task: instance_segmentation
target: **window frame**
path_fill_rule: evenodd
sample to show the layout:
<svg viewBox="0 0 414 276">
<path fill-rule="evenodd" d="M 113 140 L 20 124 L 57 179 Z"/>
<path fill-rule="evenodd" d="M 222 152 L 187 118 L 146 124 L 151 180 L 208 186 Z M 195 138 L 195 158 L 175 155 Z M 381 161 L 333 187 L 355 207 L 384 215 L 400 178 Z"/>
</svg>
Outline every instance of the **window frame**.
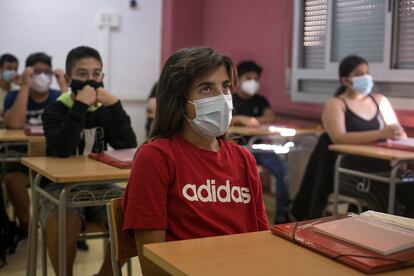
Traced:
<svg viewBox="0 0 414 276">
<path fill-rule="evenodd" d="M 293 41 L 291 79 L 291 98 L 293 102 L 316 103 L 324 103 L 336 92 L 332 90 L 332 95 L 302 91 L 299 91 L 299 84 L 301 80 L 331 80 L 338 81 L 338 72 L 339 62 L 331 62 L 332 44 L 333 16 L 335 0 L 327 0 L 327 22 L 325 40 L 325 55 L 324 68 L 305 68 L 301 67 L 302 53 L 303 27 L 304 19 L 303 12 L 305 0 L 294 0 L 293 15 Z M 414 69 L 405 69 L 391 68 L 395 51 L 392 47 L 396 43 L 395 39 L 394 20 L 396 20 L 398 15 L 394 12 L 398 7 L 398 0 L 386 0 L 384 39 L 383 58 L 383 62 L 369 62 L 370 72 L 374 77 L 374 80 L 378 82 L 398 82 L 412 84 L 414 92 Z M 412 98 L 400 97 L 387 97 L 395 109 L 414 110 L 414 93 Z"/>
</svg>

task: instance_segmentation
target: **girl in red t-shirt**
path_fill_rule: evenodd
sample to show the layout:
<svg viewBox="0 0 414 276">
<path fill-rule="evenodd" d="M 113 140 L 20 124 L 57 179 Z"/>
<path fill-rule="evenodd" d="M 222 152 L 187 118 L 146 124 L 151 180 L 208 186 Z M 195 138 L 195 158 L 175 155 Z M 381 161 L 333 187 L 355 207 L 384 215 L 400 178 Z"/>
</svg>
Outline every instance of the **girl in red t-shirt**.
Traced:
<svg viewBox="0 0 414 276">
<path fill-rule="evenodd" d="M 146 243 L 214 236 L 263 230 L 268 230 L 268 225 L 262 195 L 262 189 L 254 158 L 249 152 L 226 138 L 226 133 L 231 120 L 233 108 L 231 90 L 236 85 L 237 77 L 236 69 L 231 59 L 208 48 L 189 48 L 177 51 L 167 60 L 160 77 L 156 95 L 157 101 L 155 121 L 147 142 L 140 147 L 136 155 L 122 203 L 124 214 L 124 229 L 134 234 L 143 272 L 159 274 L 159 270 L 142 256 L 142 246 Z"/>
</svg>

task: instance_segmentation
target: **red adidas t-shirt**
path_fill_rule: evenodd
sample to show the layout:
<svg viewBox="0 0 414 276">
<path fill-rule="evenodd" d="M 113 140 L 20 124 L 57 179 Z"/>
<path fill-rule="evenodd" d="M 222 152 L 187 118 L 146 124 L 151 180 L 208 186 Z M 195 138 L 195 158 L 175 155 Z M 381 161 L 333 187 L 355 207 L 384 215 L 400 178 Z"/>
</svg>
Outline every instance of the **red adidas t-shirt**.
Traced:
<svg viewBox="0 0 414 276">
<path fill-rule="evenodd" d="M 166 229 L 166 240 L 177 240 L 247 232 L 263 230 L 267 230 L 268 226 L 262 194 L 262 189 L 254 158 L 248 151 L 230 141 L 220 140 L 220 150 L 216 152 L 200 149 L 178 135 L 174 135 L 168 138 L 161 138 L 141 146 L 136 155 L 122 203 L 124 214 L 123 230 L 146 229 Z"/>
</svg>

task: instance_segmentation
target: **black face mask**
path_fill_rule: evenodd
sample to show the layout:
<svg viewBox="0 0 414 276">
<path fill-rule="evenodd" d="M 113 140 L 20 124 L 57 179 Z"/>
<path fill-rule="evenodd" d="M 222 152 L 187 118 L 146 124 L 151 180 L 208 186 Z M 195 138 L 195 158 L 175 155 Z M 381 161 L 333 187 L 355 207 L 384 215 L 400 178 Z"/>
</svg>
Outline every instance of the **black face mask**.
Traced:
<svg viewBox="0 0 414 276">
<path fill-rule="evenodd" d="M 93 80 L 82 81 L 78 80 L 72 79 L 70 86 L 73 94 L 75 94 L 75 95 L 87 85 L 91 86 L 92 87 L 95 89 L 102 87 L 103 89 L 104 85 L 103 82 L 97 82 Z"/>
</svg>

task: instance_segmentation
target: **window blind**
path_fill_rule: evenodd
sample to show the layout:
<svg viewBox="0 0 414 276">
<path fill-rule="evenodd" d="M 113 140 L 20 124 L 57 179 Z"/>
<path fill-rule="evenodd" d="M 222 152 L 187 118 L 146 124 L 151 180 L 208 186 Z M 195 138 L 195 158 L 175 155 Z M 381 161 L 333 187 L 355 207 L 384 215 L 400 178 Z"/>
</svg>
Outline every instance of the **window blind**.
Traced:
<svg viewBox="0 0 414 276">
<path fill-rule="evenodd" d="M 332 42 L 331 61 L 338 62 L 348 55 L 356 54 L 361 56 L 371 62 L 383 62 L 383 52 L 385 25 L 385 16 L 388 7 L 385 0 L 335 0 L 333 10 Z"/>
<path fill-rule="evenodd" d="M 325 50 L 325 37 L 327 26 L 327 0 L 314 1 L 312 0 L 305 0 L 304 3 L 303 31 L 302 62 L 302 67 L 307 68 L 324 68 Z"/>
<path fill-rule="evenodd" d="M 393 49 L 397 51 L 396 56 L 396 63 L 394 67 L 404 69 L 414 69 L 414 0 L 398 0 L 398 7 L 396 11 L 397 21 L 397 36 L 396 41 L 397 45 L 394 45 Z"/>
</svg>

